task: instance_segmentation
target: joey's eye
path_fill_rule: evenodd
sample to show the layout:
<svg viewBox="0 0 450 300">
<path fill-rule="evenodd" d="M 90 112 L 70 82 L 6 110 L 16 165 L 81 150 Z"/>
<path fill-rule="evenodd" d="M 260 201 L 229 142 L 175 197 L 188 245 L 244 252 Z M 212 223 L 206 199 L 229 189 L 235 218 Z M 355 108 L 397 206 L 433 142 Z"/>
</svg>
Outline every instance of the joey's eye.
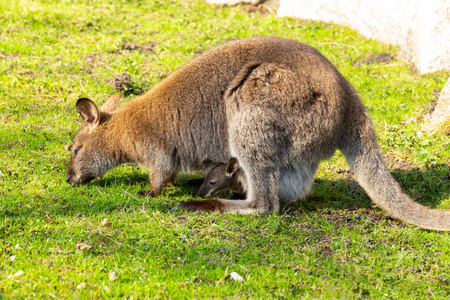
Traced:
<svg viewBox="0 0 450 300">
<path fill-rule="evenodd" d="M 79 151 L 81 148 L 81 146 L 77 147 L 74 151 L 74 155 L 76 155 Z"/>
<path fill-rule="evenodd" d="M 212 181 L 208 183 L 210 184 L 209 185 L 213 186 L 216 185 L 217 182 Z"/>
</svg>

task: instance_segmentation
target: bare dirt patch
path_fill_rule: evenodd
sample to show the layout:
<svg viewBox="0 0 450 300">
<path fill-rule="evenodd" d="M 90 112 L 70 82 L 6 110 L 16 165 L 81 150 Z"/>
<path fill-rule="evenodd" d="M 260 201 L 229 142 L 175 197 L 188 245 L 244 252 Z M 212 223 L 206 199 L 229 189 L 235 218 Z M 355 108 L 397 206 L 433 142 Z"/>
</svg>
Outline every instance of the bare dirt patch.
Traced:
<svg viewBox="0 0 450 300">
<path fill-rule="evenodd" d="M 20 57 L 20 55 L 18 54 L 12 54 L 4 53 L 0 53 L 0 59 L 15 60 L 19 59 Z"/>
<path fill-rule="evenodd" d="M 406 170 L 410 171 L 414 169 L 418 169 L 419 167 L 410 163 L 406 161 L 400 161 L 394 157 L 389 156 L 385 156 L 385 161 L 388 168 L 393 169 L 399 169 Z"/>
<path fill-rule="evenodd" d="M 131 77 L 128 73 L 120 73 L 120 74 L 113 75 L 115 76 L 109 81 L 109 84 L 115 88 L 116 90 L 123 91 L 129 90 L 131 87 L 132 82 Z"/>
<path fill-rule="evenodd" d="M 154 52 L 153 51 L 153 50 L 156 45 L 156 43 L 152 41 L 149 42 L 144 44 L 140 45 L 138 43 L 131 41 L 127 41 L 123 40 L 122 49 L 121 47 L 122 50 L 131 51 Z"/>
<path fill-rule="evenodd" d="M 386 64 L 391 62 L 394 58 L 394 57 L 387 53 L 376 53 L 369 55 L 366 59 L 358 60 L 354 61 L 352 65 L 355 66 L 367 65 L 376 64 L 382 64 L 382 63 Z"/>
</svg>

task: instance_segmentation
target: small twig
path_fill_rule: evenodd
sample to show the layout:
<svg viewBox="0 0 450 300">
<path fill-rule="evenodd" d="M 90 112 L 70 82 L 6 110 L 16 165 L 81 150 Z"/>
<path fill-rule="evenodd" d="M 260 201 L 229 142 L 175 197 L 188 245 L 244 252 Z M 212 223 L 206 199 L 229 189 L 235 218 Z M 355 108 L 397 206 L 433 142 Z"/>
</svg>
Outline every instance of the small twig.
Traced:
<svg viewBox="0 0 450 300">
<path fill-rule="evenodd" d="M 97 233 L 102 236 L 116 244 L 116 245 L 121 246 L 127 246 L 132 249 L 140 253 L 144 253 L 139 249 L 134 247 L 117 241 L 110 237 L 105 234 L 104 234 L 99 230 L 98 229 Z"/>
<path fill-rule="evenodd" d="M 49 239 L 48 237 L 45 245 L 43 249 L 44 250 L 45 250 L 48 244 L 49 240 Z"/>
<path fill-rule="evenodd" d="M 102 65 L 111 71 L 113 71 L 113 69 L 109 67 L 109 66 L 102 62 L 99 62 L 100 65 Z"/>
<path fill-rule="evenodd" d="M 48 95 L 42 95 L 42 97 L 47 98 L 49 98 L 54 100 L 58 100 L 60 99 L 54 96 Z"/>
<path fill-rule="evenodd" d="M 61 300 L 61 298 L 59 298 L 51 293 L 49 293 L 50 296 L 56 299 Z"/>
<path fill-rule="evenodd" d="M 134 196 L 125 190 L 124 189 L 120 189 L 126 194 L 127 194 L 132 198 L 136 200 L 140 200 L 140 198 L 138 198 L 135 196 Z"/>
<path fill-rule="evenodd" d="M 167 258 L 168 257 L 164 256 L 165 263 L 168 268 L 170 268 L 170 265 L 168 263 Z"/>
<path fill-rule="evenodd" d="M 319 43 L 317 44 L 326 45 L 332 45 L 343 46 L 352 48 L 357 52 L 359 53 L 358 49 L 355 46 L 341 43 L 333 42 L 328 42 L 326 43 Z"/>
</svg>

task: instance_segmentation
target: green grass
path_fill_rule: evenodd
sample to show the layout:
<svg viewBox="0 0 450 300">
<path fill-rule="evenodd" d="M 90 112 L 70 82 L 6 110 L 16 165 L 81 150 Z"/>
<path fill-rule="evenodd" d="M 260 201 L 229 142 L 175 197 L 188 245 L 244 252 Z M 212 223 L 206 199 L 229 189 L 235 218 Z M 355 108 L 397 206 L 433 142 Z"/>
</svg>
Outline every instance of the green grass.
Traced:
<svg viewBox="0 0 450 300">
<path fill-rule="evenodd" d="M 85 186 L 70 187 L 64 180 L 70 154 L 64 148 L 80 127 L 80 119 L 74 105 L 78 96 L 88 96 L 100 103 L 116 90 L 108 83 L 116 73 L 129 73 L 133 79 L 128 91 L 123 92 L 123 104 L 132 99 L 134 94 L 146 90 L 199 53 L 231 39 L 253 36 L 272 35 L 295 39 L 316 47 L 331 60 L 360 93 L 372 116 L 382 148 L 389 158 L 389 164 L 406 193 L 422 204 L 441 209 L 450 209 L 450 146 L 448 136 L 421 134 L 420 129 L 434 90 L 442 88 L 450 72 L 445 71 L 423 75 L 415 74 L 406 63 L 396 60 L 388 64 L 353 66 L 352 62 L 380 52 L 397 53 L 396 47 L 365 39 L 352 30 L 337 25 L 249 13 L 245 7 L 216 7 L 197 0 L 181 1 L 130 1 L 120 0 L 38 1 L 0 1 L 0 299 L 171 298 L 354 298 L 358 297 L 407 299 L 446 298 L 450 295 L 450 242 L 448 233 L 429 232 L 390 219 L 374 206 L 349 173 L 341 154 L 321 165 L 311 196 L 304 201 L 290 206 L 283 215 L 205 215 L 169 212 L 170 208 L 184 200 L 195 199 L 196 190 L 178 186 L 169 188 L 155 199 L 138 198 L 136 192 L 147 187 L 146 171 L 134 166 L 123 166 Z M 123 40 L 141 45 L 150 42 L 157 44 L 151 52 L 122 50 Z M 245 282 L 239 283 L 227 278 L 232 271 L 244 276 Z M 75 246 L 79 241 L 94 246 L 90 251 L 78 251 Z M 110 281 L 108 275 L 112 270 L 118 273 L 118 280 Z M 102 226 L 101 221 L 107 217 L 112 224 L 109 228 Z M 180 177 L 181 183 L 192 175 L 185 174 Z M 86 288 L 76 288 L 84 281 Z"/>
</svg>

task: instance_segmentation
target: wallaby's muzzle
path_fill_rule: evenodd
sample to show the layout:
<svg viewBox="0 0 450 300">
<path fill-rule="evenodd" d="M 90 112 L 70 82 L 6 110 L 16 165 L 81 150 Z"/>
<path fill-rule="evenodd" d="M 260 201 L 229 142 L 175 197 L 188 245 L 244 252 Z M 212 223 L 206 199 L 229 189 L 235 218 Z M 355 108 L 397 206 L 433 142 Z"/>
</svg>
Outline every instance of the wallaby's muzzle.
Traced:
<svg viewBox="0 0 450 300">
<path fill-rule="evenodd" d="M 83 184 L 87 183 L 93 180 L 96 177 L 91 177 L 91 176 L 83 178 L 76 176 L 76 174 L 70 169 L 69 169 L 66 175 L 66 182 L 72 185 L 76 185 Z"/>
</svg>

